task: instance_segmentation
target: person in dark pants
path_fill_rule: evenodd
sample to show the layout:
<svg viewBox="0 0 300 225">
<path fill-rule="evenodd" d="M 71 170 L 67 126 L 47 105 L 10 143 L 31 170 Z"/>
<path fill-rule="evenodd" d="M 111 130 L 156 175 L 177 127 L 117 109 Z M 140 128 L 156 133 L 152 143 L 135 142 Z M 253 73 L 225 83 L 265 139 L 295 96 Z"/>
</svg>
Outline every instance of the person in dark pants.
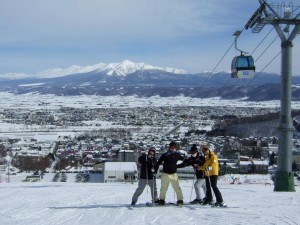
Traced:
<svg viewBox="0 0 300 225">
<path fill-rule="evenodd" d="M 155 153 L 156 151 L 154 147 L 152 147 L 148 150 L 148 154 L 144 154 L 140 156 L 138 160 L 140 168 L 140 177 L 138 185 L 138 187 L 134 193 L 132 197 L 132 200 L 131 205 L 134 206 L 138 200 L 138 198 L 142 193 L 148 184 L 151 190 L 152 201 L 157 203 L 158 202 L 157 195 L 156 181 L 155 172 L 157 161 L 155 157 Z"/>
<path fill-rule="evenodd" d="M 205 157 L 201 154 L 199 153 L 196 145 L 194 144 L 191 148 L 190 152 L 191 156 L 183 161 L 182 163 L 177 165 L 177 168 L 181 168 L 189 166 L 192 166 L 194 169 L 196 177 L 197 178 L 194 184 L 195 191 L 196 195 L 196 199 L 195 199 L 190 203 L 195 204 L 202 204 L 204 199 L 206 190 L 205 179 L 205 175 L 204 171 L 200 170 L 197 170 L 198 167 L 204 165 L 205 161 Z"/>
<path fill-rule="evenodd" d="M 205 178 L 207 191 L 206 192 L 206 198 L 204 202 L 203 203 L 204 205 L 211 204 L 213 199 L 212 193 L 211 189 L 212 189 L 214 193 L 216 198 L 216 203 L 213 205 L 221 207 L 226 206 L 226 205 L 223 201 L 222 195 L 217 186 L 218 175 L 219 171 L 219 167 L 218 158 L 216 154 L 209 149 L 207 145 L 203 145 L 202 147 L 202 151 L 205 156 L 205 163 L 197 169 L 204 170 L 205 172 Z"/>
</svg>

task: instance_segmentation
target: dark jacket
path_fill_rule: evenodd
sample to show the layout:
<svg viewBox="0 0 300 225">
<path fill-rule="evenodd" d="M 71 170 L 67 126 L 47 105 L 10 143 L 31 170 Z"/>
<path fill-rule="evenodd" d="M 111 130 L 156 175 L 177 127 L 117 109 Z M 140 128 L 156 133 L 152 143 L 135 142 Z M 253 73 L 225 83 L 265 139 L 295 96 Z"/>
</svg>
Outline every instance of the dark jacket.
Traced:
<svg viewBox="0 0 300 225">
<path fill-rule="evenodd" d="M 176 165 L 179 160 L 184 160 L 184 157 L 179 153 L 175 151 L 175 152 L 170 151 L 172 150 L 168 150 L 166 153 L 162 154 L 157 163 L 156 172 L 157 172 L 159 167 L 163 162 L 163 172 L 169 174 L 173 174 L 177 172 L 177 165 Z"/>
<path fill-rule="evenodd" d="M 177 168 L 181 168 L 189 166 L 193 166 L 194 170 L 196 173 L 197 180 L 198 179 L 203 179 L 205 178 L 205 174 L 203 170 L 197 170 L 198 167 L 203 165 L 205 162 L 205 158 L 204 156 L 197 153 L 197 155 L 195 157 L 191 156 L 183 161 L 182 163 L 177 165 Z M 197 164 L 197 166 L 196 167 L 193 165 Z"/>
<path fill-rule="evenodd" d="M 155 172 L 157 162 L 157 158 L 156 160 L 155 156 L 152 158 L 148 157 L 148 155 L 144 154 L 139 157 L 138 161 L 140 164 L 140 179 L 153 179 Z"/>
</svg>

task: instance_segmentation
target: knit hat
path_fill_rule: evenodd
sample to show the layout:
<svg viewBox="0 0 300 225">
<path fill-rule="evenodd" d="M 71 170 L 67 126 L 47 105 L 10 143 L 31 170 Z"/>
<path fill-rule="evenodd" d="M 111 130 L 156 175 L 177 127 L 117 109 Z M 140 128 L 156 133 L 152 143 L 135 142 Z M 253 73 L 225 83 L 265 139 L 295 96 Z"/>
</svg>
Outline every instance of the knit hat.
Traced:
<svg viewBox="0 0 300 225">
<path fill-rule="evenodd" d="M 207 150 L 211 151 L 210 150 L 208 146 L 204 144 L 203 146 L 202 144 L 202 151 Z"/>
<path fill-rule="evenodd" d="M 176 146 L 176 142 L 175 141 L 171 141 L 169 145 L 170 146 Z"/>
<path fill-rule="evenodd" d="M 196 144 L 193 144 L 190 150 L 190 152 L 198 152 L 198 150 Z"/>
<path fill-rule="evenodd" d="M 149 148 L 148 153 L 151 152 L 153 152 L 155 155 L 156 151 L 155 147 L 150 147 L 150 150 Z"/>
</svg>

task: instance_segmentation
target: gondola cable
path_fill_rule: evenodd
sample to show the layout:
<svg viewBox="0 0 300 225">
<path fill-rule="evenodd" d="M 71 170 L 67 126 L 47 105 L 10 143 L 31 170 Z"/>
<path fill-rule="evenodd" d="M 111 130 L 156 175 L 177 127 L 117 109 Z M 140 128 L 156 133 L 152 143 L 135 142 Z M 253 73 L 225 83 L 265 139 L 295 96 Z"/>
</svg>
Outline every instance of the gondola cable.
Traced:
<svg viewBox="0 0 300 225">
<path fill-rule="evenodd" d="M 253 54 L 264 41 L 268 36 L 274 29 L 274 27 L 273 27 L 262 40 L 251 53 L 252 56 Z"/>
<path fill-rule="evenodd" d="M 259 56 L 255 61 L 256 63 L 260 58 L 269 48 L 277 39 L 279 37 L 278 34 L 268 46 Z"/>
</svg>

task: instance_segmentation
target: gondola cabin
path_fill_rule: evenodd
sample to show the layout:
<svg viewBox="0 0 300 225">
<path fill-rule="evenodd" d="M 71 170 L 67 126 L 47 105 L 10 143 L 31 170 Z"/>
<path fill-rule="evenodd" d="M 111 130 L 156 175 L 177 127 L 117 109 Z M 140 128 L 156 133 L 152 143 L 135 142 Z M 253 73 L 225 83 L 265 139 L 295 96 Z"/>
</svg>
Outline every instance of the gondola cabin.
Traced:
<svg viewBox="0 0 300 225">
<path fill-rule="evenodd" d="M 231 77 L 234 78 L 253 78 L 255 70 L 254 61 L 252 56 L 248 56 L 242 55 L 241 56 L 237 56 L 233 58 L 231 68 Z"/>
</svg>

